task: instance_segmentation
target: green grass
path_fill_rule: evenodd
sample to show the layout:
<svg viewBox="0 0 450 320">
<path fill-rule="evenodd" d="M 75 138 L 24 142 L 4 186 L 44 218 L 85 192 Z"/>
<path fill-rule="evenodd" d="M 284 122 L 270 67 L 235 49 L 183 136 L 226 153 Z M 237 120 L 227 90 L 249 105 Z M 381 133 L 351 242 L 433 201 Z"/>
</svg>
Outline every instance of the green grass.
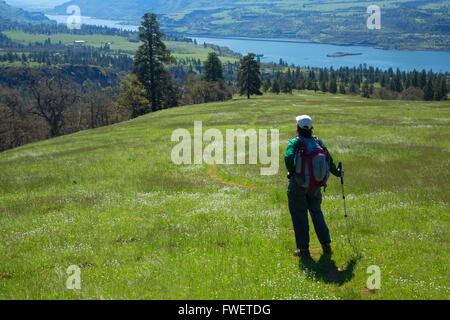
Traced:
<svg viewBox="0 0 450 320">
<path fill-rule="evenodd" d="M 135 53 L 141 43 L 131 42 L 126 37 L 102 35 L 76 35 L 63 33 L 50 35 L 40 34 L 33 34 L 20 31 L 4 31 L 3 33 L 11 39 L 21 44 L 27 45 L 30 43 L 44 43 L 49 37 L 54 44 L 58 44 L 60 40 L 63 45 L 69 45 L 74 43 L 74 41 L 81 40 L 87 41 L 84 45 L 96 47 L 104 46 L 107 42 L 111 43 L 110 47 L 114 50 L 123 50 Z M 210 48 L 204 48 L 203 45 L 196 45 L 192 43 L 173 41 L 166 41 L 165 43 L 172 53 L 177 58 L 192 58 L 199 59 L 202 61 L 206 60 L 209 52 L 214 50 Z M 227 57 L 220 57 L 224 63 L 230 62 L 234 63 L 238 59 Z"/>
<path fill-rule="evenodd" d="M 127 122 L 24 146 L 0 154 L 0 299 L 7 299 L 364 299 L 449 299 L 449 202 L 450 102 L 369 101 L 358 97 L 297 92 L 293 95 L 267 95 L 250 100 L 236 98 L 230 102 L 191 106 L 162 111 Z M 292 255 L 295 245 L 286 196 L 287 182 L 282 158 L 288 141 L 295 135 L 295 116 L 307 113 L 314 118 L 317 135 L 325 141 L 336 161 L 343 161 L 346 169 L 346 186 L 351 238 L 362 258 L 354 260 L 355 254 L 347 242 L 339 180 L 333 177 L 324 196 L 323 210 L 333 238 L 334 254 L 331 261 L 321 258 L 316 237 L 311 229 L 312 249 L 316 264 L 302 264 Z M 248 189 L 224 184 L 214 179 L 207 165 L 175 165 L 170 162 L 172 131 L 178 128 L 192 129 L 195 120 L 202 120 L 205 128 L 275 128 L 280 130 L 280 175 L 265 177 L 259 175 L 260 165 L 217 166 L 217 176 L 225 181 L 252 187 Z M 74 291 L 65 289 L 66 269 L 71 265 L 81 265 L 82 290 Z M 371 293 L 366 291 L 367 267 L 377 264 L 381 269 L 381 290 Z"/>
<path fill-rule="evenodd" d="M 139 45 L 139 43 L 130 42 L 126 37 L 102 35 L 78 35 L 63 33 L 49 35 L 41 34 L 33 34 L 20 31 L 4 31 L 3 33 L 14 41 L 26 45 L 37 42 L 44 43 L 49 37 L 53 43 L 59 43 L 60 40 L 65 45 L 72 44 L 78 40 L 82 40 L 86 41 L 86 45 L 97 47 L 104 45 L 109 42 L 111 43 L 111 49 L 116 50 L 136 51 Z"/>
<path fill-rule="evenodd" d="M 220 10 L 215 10 L 207 5 L 200 8 L 192 7 L 182 12 L 177 11 L 165 14 L 164 25 L 165 30 L 200 36 L 224 37 L 239 36 L 263 38 L 279 38 L 306 39 L 313 42 L 340 45 L 356 45 L 369 46 L 386 49 L 407 50 L 433 50 L 448 51 L 449 36 L 444 32 L 429 27 L 438 21 L 444 21 L 448 15 L 448 1 L 436 1 L 432 4 L 426 1 L 398 0 L 399 1 L 385 0 L 374 3 L 370 1 L 342 0 L 313 1 L 301 0 L 261 1 L 244 1 L 238 5 L 225 2 L 219 4 Z M 371 15 L 366 12 L 368 5 L 377 4 L 382 10 L 382 29 L 375 32 L 367 29 L 366 24 L 367 18 Z M 433 40 L 426 34 L 434 34 Z M 139 23 L 135 18 L 134 23 Z M 422 19 L 416 20 L 417 16 Z"/>
</svg>

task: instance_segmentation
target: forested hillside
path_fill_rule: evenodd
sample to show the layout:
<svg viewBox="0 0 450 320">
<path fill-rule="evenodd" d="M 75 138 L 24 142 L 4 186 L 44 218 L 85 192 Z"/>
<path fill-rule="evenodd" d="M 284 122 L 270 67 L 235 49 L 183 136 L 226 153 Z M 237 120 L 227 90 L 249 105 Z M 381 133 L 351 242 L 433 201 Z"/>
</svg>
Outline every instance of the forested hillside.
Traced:
<svg viewBox="0 0 450 320">
<path fill-rule="evenodd" d="M 7 19 L 15 22 L 24 23 L 52 23 L 44 14 L 36 12 L 29 12 L 19 8 L 16 8 L 7 4 L 4 0 L 0 0 L 0 20 L 4 20 Z"/>
<path fill-rule="evenodd" d="M 55 12 L 60 13 L 65 13 L 66 9 L 69 5 L 77 5 L 84 11 L 83 15 L 92 16 L 100 16 L 106 19 L 138 19 L 146 12 L 154 12 L 160 14 L 172 13 L 176 11 L 180 12 L 188 9 L 199 8 L 208 8 L 213 6 L 217 6 L 214 1 L 202 0 L 154 0 L 150 1 L 146 0 L 137 0 L 130 2 L 126 2 L 119 0 L 101 1 L 103 0 L 72 0 L 55 8 Z M 237 1 L 228 0 L 219 2 L 222 4 L 231 4 Z"/>
<path fill-rule="evenodd" d="M 31 24 L 12 23 L 8 20 L 0 21 L 0 151 L 20 146 L 27 143 L 67 134 L 86 129 L 101 127 L 129 119 L 134 116 L 131 109 L 136 107 L 138 101 L 140 106 L 146 105 L 149 101 L 132 99 L 141 95 L 135 77 L 131 74 L 133 70 L 133 58 L 139 46 L 139 34 L 135 32 L 85 25 L 79 30 L 68 30 L 65 25 Z M 184 104 L 199 103 L 230 99 L 233 89 L 222 80 L 219 84 L 200 81 L 204 61 L 210 52 L 216 52 L 224 62 L 224 80 L 232 81 L 238 66 L 239 55 L 226 48 L 205 44 L 201 45 L 181 36 L 167 34 L 162 38 L 173 54 L 174 59 L 167 65 L 168 79 L 173 77 L 174 85 L 171 89 L 172 100 L 163 102 L 164 109 Z"/>
<path fill-rule="evenodd" d="M 136 0 L 130 3 L 125 3 L 119 0 L 106 1 L 94 0 L 74 0 L 56 8 L 53 13 L 64 14 L 68 5 L 73 4 L 79 5 L 83 15 L 107 19 L 125 20 L 136 24 L 145 12 L 154 12 L 160 14 L 163 30 L 195 35 L 224 36 L 241 36 L 267 38 L 282 38 L 305 39 L 316 42 L 338 44 L 352 44 L 399 49 L 450 50 L 450 34 L 449 1 L 409 0 L 400 1 L 396 0 L 370 1 L 342 0 L 320 0 L 316 1 L 298 0 L 263 1 L 247 0 L 203 1 L 205 0 L 157 1 Z M 382 30 L 368 30 L 366 23 L 368 16 L 367 7 L 374 4 L 380 6 L 382 13 Z"/>
</svg>

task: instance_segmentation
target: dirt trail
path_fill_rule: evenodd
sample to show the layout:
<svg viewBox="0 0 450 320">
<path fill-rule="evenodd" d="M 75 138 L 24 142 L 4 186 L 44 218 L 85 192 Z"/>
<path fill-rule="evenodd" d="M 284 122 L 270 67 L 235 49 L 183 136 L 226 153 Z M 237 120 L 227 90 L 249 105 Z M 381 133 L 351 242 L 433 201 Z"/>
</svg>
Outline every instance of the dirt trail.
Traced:
<svg viewBox="0 0 450 320">
<path fill-rule="evenodd" d="M 225 181 L 224 179 L 218 176 L 217 171 L 217 165 L 214 161 L 214 163 L 208 167 L 208 173 L 212 179 L 217 181 L 225 185 L 242 188 L 243 189 L 257 191 L 261 191 L 256 188 L 243 185 L 238 183 Z M 250 124 L 250 126 L 254 126 L 259 117 L 261 113 L 261 111 L 257 111 L 254 115 Z"/>
<path fill-rule="evenodd" d="M 225 180 L 218 176 L 217 171 L 217 165 L 218 164 L 214 163 L 208 168 L 208 173 L 212 179 L 217 181 L 225 185 L 242 188 L 243 189 L 252 190 L 256 191 L 256 188 L 251 187 L 243 185 L 238 183 L 225 181 Z"/>
</svg>

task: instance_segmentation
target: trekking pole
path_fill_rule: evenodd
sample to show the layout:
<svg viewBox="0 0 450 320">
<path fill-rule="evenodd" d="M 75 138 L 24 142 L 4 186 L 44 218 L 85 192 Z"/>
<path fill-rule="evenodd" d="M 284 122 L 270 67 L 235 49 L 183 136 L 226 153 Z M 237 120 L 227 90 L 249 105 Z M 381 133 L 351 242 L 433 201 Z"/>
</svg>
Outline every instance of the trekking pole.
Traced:
<svg viewBox="0 0 450 320">
<path fill-rule="evenodd" d="M 346 229 L 347 233 L 347 237 L 349 244 L 352 248 L 355 254 L 359 256 L 357 248 L 354 246 L 351 240 L 348 222 L 348 217 L 347 213 L 346 200 L 344 186 L 344 179 L 342 175 L 343 167 L 343 166 L 342 162 L 339 162 L 338 167 L 339 172 L 341 176 L 341 180 L 342 196 L 344 204 L 344 213 Z"/>
<path fill-rule="evenodd" d="M 342 195 L 344 203 L 344 208 L 345 218 L 349 217 L 347 215 L 346 202 L 344 186 L 344 180 L 342 174 L 343 166 L 342 162 L 339 162 L 338 166 L 339 172 L 341 176 L 340 179 L 341 179 Z"/>
</svg>

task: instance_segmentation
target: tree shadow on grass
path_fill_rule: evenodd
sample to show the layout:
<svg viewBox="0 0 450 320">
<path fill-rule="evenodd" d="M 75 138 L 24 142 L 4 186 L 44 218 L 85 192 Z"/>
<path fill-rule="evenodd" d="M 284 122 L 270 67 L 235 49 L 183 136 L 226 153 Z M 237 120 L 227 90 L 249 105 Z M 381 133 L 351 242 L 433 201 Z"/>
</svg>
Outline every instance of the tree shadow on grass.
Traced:
<svg viewBox="0 0 450 320">
<path fill-rule="evenodd" d="M 335 261 L 331 259 L 331 255 L 327 254 L 323 254 L 317 262 L 311 257 L 306 258 L 302 257 L 299 264 L 300 269 L 306 272 L 307 276 L 315 280 L 322 281 L 327 284 L 336 284 L 340 286 L 350 281 L 354 276 L 354 270 L 356 265 L 359 258 L 353 258 L 349 260 L 344 268 L 340 268 L 336 265 Z"/>
</svg>

